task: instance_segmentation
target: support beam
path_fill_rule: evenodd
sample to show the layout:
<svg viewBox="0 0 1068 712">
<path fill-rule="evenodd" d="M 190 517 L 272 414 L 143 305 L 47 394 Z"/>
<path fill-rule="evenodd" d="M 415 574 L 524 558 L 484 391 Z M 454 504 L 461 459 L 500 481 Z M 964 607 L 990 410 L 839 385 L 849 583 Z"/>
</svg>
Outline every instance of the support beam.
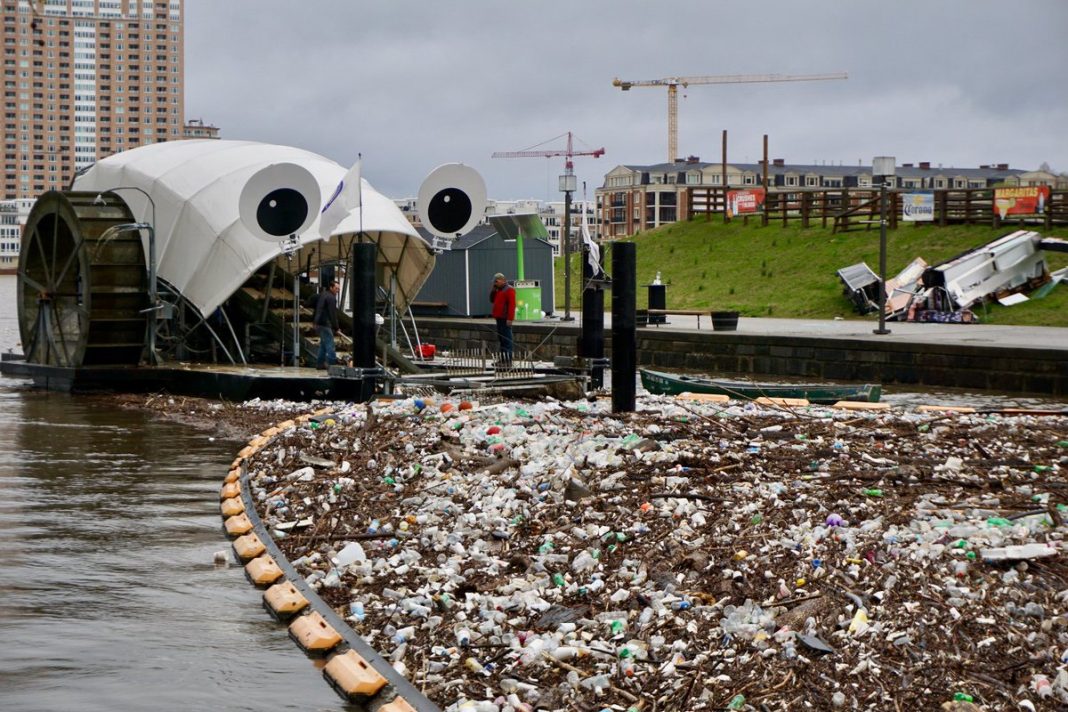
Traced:
<svg viewBox="0 0 1068 712">
<path fill-rule="evenodd" d="M 612 256 L 612 375 L 612 412 L 631 412 L 635 411 L 636 389 L 636 360 L 637 356 L 636 335 L 636 247 L 634 243 L 618 242 L 613 245 Z"/>
<path fill-rule="evenodd" d="M 370 369 L 375 367 L 375 268 L 377 249 L 376 245 L 368 242 L 362 243 L 353 243 L 350 274 L 353 323 L 353 367 L 360 369 Z M 369 400 L 375 389 L 374 379 L 364 379 L 360 391 L 360 400 Z"/>
</svg>

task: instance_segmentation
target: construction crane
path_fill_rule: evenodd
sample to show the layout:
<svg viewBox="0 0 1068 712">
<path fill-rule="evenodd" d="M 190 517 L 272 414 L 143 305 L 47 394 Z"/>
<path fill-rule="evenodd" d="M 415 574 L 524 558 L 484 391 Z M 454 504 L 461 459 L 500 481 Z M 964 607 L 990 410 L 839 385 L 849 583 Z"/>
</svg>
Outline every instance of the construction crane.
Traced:
<svg viewBox="0 0 1068 712">
<path fill-rule="evenodd" d="M 625 92 L 634 87 L 668 87 L 668 162 L 672 163 L 678 158 L 677 147 L 677 93 L 679 85 L 685 88 L 691 85 L 756 83 L 814 81 L 848 79 L 848 74 L 842 73 L 799 75 L 765 74 L 753 75 L 723 75 L 670 77 L 652 80 L 622 80 L 616 77 L 611 83 Z"/>
<path fill-rule="evenodd" d="M 493 152 L 492 158 L 511 158 L 542 157 L 546 158 L 562 156 L 566 157 L 565 166 L 565 175 L 573 175 L 573 163 L 572 158 L 576 156 L 591 156 L 595 158 L 602 156 L 606 152 L 603 147 L 588 151 L 575 151 L 573 145 L 573 135 L 571 131 L 544 142 L 539 146 L 559 139 L 566 135 L 567 139 L 566 148 L 536 150 L 536 146 L 526 150 L 516 151 Z"/>
</svg>

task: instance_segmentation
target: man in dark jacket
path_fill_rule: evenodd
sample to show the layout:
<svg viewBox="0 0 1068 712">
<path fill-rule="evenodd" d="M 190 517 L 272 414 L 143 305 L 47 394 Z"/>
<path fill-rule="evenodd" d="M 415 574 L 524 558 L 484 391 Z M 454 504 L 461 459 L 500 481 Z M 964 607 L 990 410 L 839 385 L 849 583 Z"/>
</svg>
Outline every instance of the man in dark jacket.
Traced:
<svg viewBox="0 0 1068 712">
<path fill-rule="evenodd" d="M 492 315 L 496 321 L 496 327 L 500 352 L 500 360 L 502 365 L 511 366 L 513 353 L 513 336 L 511 324 L 515 317 L 516 303 L 515 290 L 510 286 L 502 273 L 497 273 L 494 278 L 494 283 L 489 297 L 492 304 Z"/>
<path fill-rule="evenodd" d="M 316 368 L 320 370 L 326 369 L 328 365 L 336 364 L 335 335 L 340 335 L 337 301 L 337 296 L 340 290 L 340 286 L 336 280 L 331 280 L 326 289 L 320 292 L 316 305 L 314 320 L 314 324 L 319 336 L 319 347 L 317 358 Z"/>
</svg>

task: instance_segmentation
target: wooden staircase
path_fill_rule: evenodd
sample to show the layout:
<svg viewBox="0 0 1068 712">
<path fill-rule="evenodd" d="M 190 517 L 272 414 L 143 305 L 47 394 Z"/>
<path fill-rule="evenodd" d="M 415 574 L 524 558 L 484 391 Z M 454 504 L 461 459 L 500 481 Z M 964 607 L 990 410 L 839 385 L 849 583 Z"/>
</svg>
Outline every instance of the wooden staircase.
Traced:
<svg viewBox="0 0 1068 712">
<path fill-rule="evenodd" d="M 292 364 L 293 334 L 293 277 L 280 266 L 266 265 L 256 272 L 234 295 L 229 304 L 240 314 L 239 335 L 242 339 L 246 357 L 251 362 Z M 319 337 L 313 323 L 314 311 L 308 304 L 318 292 L 313 285 L 301 284 L 299 316 L 299 354 L 303 365 L 314 368 L 319 346 Z M 404 374 L 419 373 L 420 369 L 398 349 L 389 346 L 380 338 L 376 338 L 376 354 L 385 354 L 389 366 Z M 334 338 L 339 363 L 346 363 L 352 355 L 352 318 L 339 308 L 339 321 L 343 335 Z"/>
</svg>

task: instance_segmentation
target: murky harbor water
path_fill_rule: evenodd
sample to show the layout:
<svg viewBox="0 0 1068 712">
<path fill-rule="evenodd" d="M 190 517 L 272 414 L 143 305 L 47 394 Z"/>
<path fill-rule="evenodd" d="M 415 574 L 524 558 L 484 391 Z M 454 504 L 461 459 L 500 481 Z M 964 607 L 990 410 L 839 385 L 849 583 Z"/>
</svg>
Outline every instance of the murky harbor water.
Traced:
<svg viewBox="0 0 1068 712">
<path fill-rule="evenodd" d="M 338 709 L 344 706 L 285 635 L 261 610 L 259 593 L 245 581 L 240 568 L 212 565 L 213 552 L 230 548 L 220 529 L 217 491 L 236 444 L 210 440 L 205 433 L 157 421 L 142 413 L 103 411 L 89 399 L 29 391 L 0 385 L 0 583 L 0 705 L 4 710 L 226 709 Z"/>
<path fill-rule="evenodd" d="M 211 439 L 209 433 L 155 420 L 148 414 L 104 408 L 94 399 L 31 390 L 22 382 L 0 378 L 0 708 L 7 711 L 187 709 L 191 710 L 346 709 L 313 666 L 261 609 L 259 592 L 247 583 L 240 568 L 213 565 L 213 552 L 231 548 L 220 527 L 217 489 L 240 443 Z M 12 348 L 17 341 L 11 277 L 0 277 L 0 349 Z"/>
</svg>

